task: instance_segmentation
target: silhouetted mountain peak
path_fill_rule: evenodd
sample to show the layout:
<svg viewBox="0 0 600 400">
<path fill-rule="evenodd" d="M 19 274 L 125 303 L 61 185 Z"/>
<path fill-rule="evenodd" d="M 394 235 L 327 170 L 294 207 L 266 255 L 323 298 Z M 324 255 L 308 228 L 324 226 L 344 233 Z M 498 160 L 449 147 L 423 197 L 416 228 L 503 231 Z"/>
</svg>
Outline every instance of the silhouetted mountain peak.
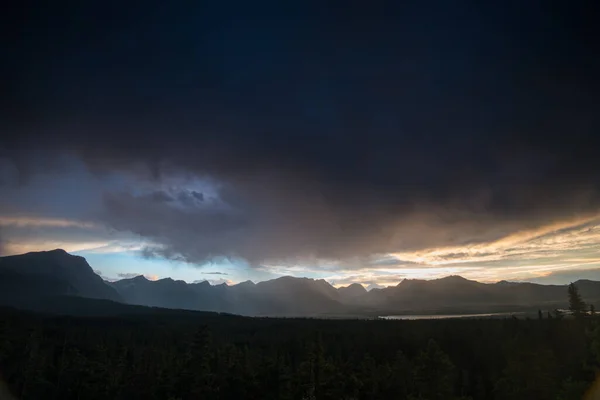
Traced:
<svg viewBox="0 0 600 400">
<path fill-rule="evenodd" d="M 465 282 L 469 281 L 469 280 L 459 275 L 451 275 L 441 278 L 439 278 L 438 281 L 448 281 L 461 282 Z"/>
<path fill-rule="evenodd" d="M 156 285 L 168 286 L 177 287 L 182 287 L 187 286 L 186 282 L 182 280 L 175 280 L 169 277 L 165 278 L 164 278 L 154 281 L 149 281 Z"/>
<path fill-rule="evenodd" d="M 398 287 L 405 287 L 417 285 L 427 282 L 426 280 L 418 279 L 411 279 L 408 278 L 404 279 L 395 286 Z"/>
<path fill-rule="evenodd" d="M 20 272 L 42 274 L 72 273 L 83 274 L 92 273 L 96 278 L 96 275 L 91 267 L 87 262 L 84 257 L 69 254 L 64 249 L 54 249 L 56 250 L 24 253 L 26 254 L 3 257 L 5 261 L 4 265 L 7 269 L 11 267 L 18 268 Z"/>
<path fill-rule="evenodd" d="M 39 257 L 43 258 L 47 260 L 53 260 L 60 263 L 64 267 L 72 267 L 89 269 L 93 271 L 91 267 L 85 258 L 81 256 L 71 254 L 62 249 L 57 249 L 53 250 L 36 252 L 32 252 L 24 254 L 23 256 L 35 257 Z"/>
<path fill-rule="evenodd" d="M 352 283 L 350 285 L 338 288 L 338 291 L 350 291 L 348 290 L 355 291 L 359 292 L 358 291 L 363 293 L 367 291 L 366 290 L 363 285 L 362 285 L 358 283 Z"/>
<path fill-rule="evenodd" d="M 479 282 L 467 279 L 461 276 L 457 275 L 451 275 L 445 277 L 432 280 L 432 282 L 434 282 L 438 284 L 447 285 L 453 285 L 474 284 L 479 284 Z"/>
<path fill-rule="evenodd" d="M 57 249 L 45 251 L 39 252 L 40 253 L 57 254 L 67 255 L 71 256 L 72 255 L 68 253 L 63 249 L 57 248 Z"/>
<path fill-rule="evenodd" d="M 496 282 L 496 285 L 502 285 L 506 286 L 519 284 L 517 282 L 513 282 L 505 280 L 501 280 L 501 281 Z"/>
<path fill-rule="evenodd" d="M 304 280 L 308 280 L 310 279 L 305 277 L 299 278 L 287 275 L 285 276 L 279 277 L 272 280 L 270 281 L 289 282 L 300 281 Z"/>
<path fill-rule="evenodd" d="M 33 252 L 0 258 L 0 272 L 7 278 L 6 274 L 10 274 L 10 280 L 17 282 L 22 286 L 23 295 L 35 296 L 42 292 L 46 294 L 61 295 L 78 295 L 84 297 L 101 298 L 118 301 L 122 300 L 116 291 L 99 277 L 83 257 L 72 255 L 61 249 L 49 250 L 51 251 Z M 46 281 L 48 287 L 43 287 Z"/>
<path fill-rule="evenodd" d="M 345 287 L 341 287 L 337 289 L 338 292 L 343 299 L 355 299 L 360 297 L 366 294 L 367 290 L 362 285 L 357 283 L 354 283 L 350 285 Z"/>
</svg>

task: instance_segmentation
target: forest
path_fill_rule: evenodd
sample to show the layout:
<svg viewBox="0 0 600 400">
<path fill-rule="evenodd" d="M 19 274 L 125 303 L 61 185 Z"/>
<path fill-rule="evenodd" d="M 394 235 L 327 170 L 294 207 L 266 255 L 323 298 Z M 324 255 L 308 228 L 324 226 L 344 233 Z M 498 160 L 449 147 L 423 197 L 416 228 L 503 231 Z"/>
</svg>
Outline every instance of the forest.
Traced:
<svg viewBox="0 0 600 400">
<path fill-rule="evenodd" d="M 600 318 L 577 310 L 572 317 L 540 312 L 537 318 L 456 319 L 415 321 L 370 319 L 343 320 L 280 318 L 253 318 L 222 314 L 168 310 L 137 314 L 93 317 L 47 315 L 6 308 L 0 310 L 0 374 L 5 387 L 15 399 L 158 399 L 173 400 L 196 399 L 415 399 L 439 400 L 456 399 L 551 399 L 562 400 L 581 399 L 592 387 L 600 367 Z"/>
</svg>

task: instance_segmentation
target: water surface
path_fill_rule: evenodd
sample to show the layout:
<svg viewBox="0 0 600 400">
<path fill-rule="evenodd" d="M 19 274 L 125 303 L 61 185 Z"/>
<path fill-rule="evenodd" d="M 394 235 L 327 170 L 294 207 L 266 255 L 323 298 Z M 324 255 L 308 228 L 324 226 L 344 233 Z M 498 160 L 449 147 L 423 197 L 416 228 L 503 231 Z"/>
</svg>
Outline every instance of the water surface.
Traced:
<svg viewBox="0 0 600 400">
<path fill-rule="evenodd" d="M 449 314 L 445 315 L 437 314 L 411 315 L 400 315 L 380 316 L 379 318 L 383 319 L 394 320 L 413 320 L 436 319 L 444 319 L 467 318 L 479 318 L 502 317 L 507 317 L 512 315 L 521 314 L 519 313 L 514 313 L 504 312 L 502 313 L 492 313 L 470 314 Z"/>
</svg>

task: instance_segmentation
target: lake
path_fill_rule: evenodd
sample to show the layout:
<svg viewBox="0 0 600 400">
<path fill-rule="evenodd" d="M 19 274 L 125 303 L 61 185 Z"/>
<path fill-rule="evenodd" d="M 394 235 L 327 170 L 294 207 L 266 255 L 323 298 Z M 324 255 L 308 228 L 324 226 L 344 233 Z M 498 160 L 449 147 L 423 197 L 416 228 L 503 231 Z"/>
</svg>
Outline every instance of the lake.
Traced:
<svg viewBox="0 0 600 400">
<path fill-rule="evenodd" d="M 493 313 L 471 314 L 457 314 L 443 315 L 439 314 L 421 315 L 400 315 L 380 316 L 379 318 L 383 319 L 394 320 L 414 320 L 437 319 L 444 319 L 467 318 L 480 318 L 503 317 L 508 317 L 514 315 L 523 314 L 521 313 L 515 313 L 505 312 L 503 313 Z"/>
</svg>

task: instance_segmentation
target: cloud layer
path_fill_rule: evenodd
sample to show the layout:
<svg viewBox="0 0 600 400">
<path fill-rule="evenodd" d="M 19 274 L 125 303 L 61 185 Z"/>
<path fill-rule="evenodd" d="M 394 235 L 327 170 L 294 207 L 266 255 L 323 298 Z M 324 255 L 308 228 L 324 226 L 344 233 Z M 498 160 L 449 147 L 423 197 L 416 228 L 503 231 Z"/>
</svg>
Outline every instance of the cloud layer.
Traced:
<svg viewBox="0 0 600 400">
<path fill-rule="evenodd" d="M 515 259 L 534 251 L 562 251 L 563 242 L 548 242 L 541 236 L 514 245 L 504 243 L 525 233 L 595 217 L 600 207 L 599 109 L 597 104 L 599 60 L 589 38 L 598 30 L 588 11 L 571 6 L 509 4 L 470 6 L 441 2 L 437 8 L 408 3 L 388 9 L 346 7 L 342 13 L 308 2 L 303 9 L 272 5 L 234 12 L 211 5 L 185 9 L 150 1 L 141 13 L 127 5 L 108 5 L 102 14 L 88 6 L 29 15 L 24 29 L 39 33 L 31 41 L 18 40 L 8 56 L 7 73 L 11 114 L 2 130 L 9 133 L 0 143 L 1 185 L 28 185 L 39 171 L 70 171 L 59 158 L 68 153 L 95 174 L 114 177 L 88 202 L 91 221 L 140 236 L 152 244 L 144 253 L 200 263 L 215 257 L 241 257 L 255 264 L 364 259 L 391 253 L 406 261 L 457 265 L 467 259 L 483 262 Z"/>
</svg>

